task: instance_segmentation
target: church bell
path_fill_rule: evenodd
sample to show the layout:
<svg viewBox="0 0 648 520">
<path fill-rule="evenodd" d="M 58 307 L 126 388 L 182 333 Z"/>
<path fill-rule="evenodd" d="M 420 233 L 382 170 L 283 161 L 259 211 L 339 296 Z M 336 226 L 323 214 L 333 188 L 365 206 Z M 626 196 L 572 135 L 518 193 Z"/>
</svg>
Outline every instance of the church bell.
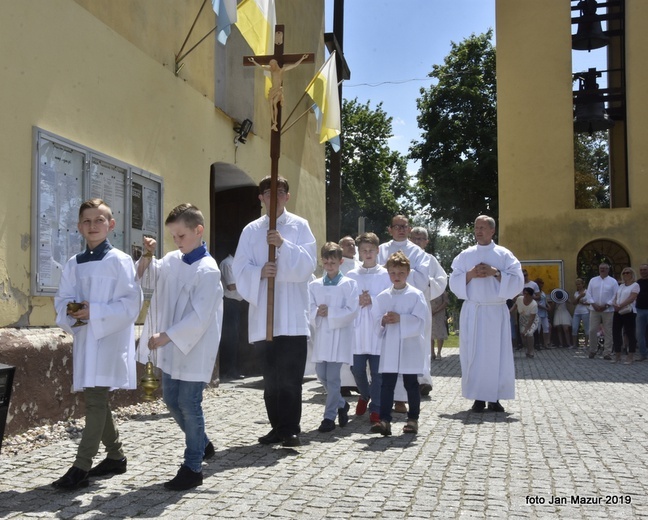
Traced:
<svg viewBox="0 0 648 520">
<path fill-rule="evenodd" d="M 587 132 L 591 134 L 596 131 L 608 130 L 613 127 L 614 121 L 608 116 L 602 94 L 599 90 L 596 78 L 601 76 L 601 72 L 598 72 L 595 68 L 591 68 L 586 72 L 580 73 L 575 75 L 575 79 L 579 79 L 579 90 L 575 93 L 574 108 L 574 131 L 578 133 Z"/>
<path fill-rule="evenodd" d="M 600 18 L 596 14 L 598 6 L 596 0 L 582 0 L 577 4 L 580 11 L 580 18 L 578 18 L 578 25 L 576 34 L 572 36 L 572 50 L 585 50 L 589 51 L 604 47 L 609 44 L 609 38 L 602 29 Z"/>
</svg>

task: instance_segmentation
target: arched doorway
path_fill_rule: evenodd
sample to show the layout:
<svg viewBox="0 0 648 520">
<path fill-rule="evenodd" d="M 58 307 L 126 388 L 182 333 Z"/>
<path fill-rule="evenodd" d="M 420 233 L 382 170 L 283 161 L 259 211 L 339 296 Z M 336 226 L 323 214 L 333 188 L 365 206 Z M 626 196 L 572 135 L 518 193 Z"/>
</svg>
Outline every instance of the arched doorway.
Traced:
<svg viewBox="0 0 648 520">
<path fill-rule="evenodd" d="M 229 255 L 234 255 L 242 229 L 250 222 L 258 218 L 261 211 L 257 183 L 242 170 L 233 164 L 218 162 L 211 165 L 210 186 L 210 251 L 219 264 Z M 248 343 L 248 322 L 247 303 L 225 297 L 222 335 L 219 355 L 218 370 L 221 377 L 234 377 L 238 375 L 254 375 L 260 373 L 260 364 L 253 346 Z"/>
<path fill-rule="evenodd" d="M 617 278 L 620 274 L 623 268 L 630 266 L 630 258 L 628 253 L 625 248 L 616 242 L 605 239 L 597 239 L 586 244 L 579 252 L 577 258 L 577 270 L 578 276 L 588 280 L 598 275 L 598 265 L 603 262 L 610 264 L 610 276 Z"/>
<path fill-rule="evenodd" d="M 235 165 L 228 163 L 218 162 L 211 165 L 210 192 L 210 212 L 211 216 L 210 231 L 210 249 L 218 262 L 230 254 L 234 254 L 240 234 L 245 225 L 260 216 L 261 206 L 258 196 L 257 184 L 242 170 Z"/>
</svg>

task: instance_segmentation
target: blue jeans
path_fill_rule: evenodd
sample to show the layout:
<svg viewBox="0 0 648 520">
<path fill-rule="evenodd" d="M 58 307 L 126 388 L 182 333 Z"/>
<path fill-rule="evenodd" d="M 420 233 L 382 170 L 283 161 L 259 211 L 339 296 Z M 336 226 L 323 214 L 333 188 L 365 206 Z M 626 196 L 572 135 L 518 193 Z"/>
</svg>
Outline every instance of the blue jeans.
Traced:
<svg viewBox="0 0 648 520">
<path fill-rule="evenodd" d="M 358 355 L 353 354 L 354 361 L 352 371 L 358 390 L 363 399 L 369 400 L 369 411 L 379 413 L 380 411 L 380 396 L 382 380 L 382 375 L 378 372 L 380 359 L 379 355 L 362 354 Z M 366 367 L 369 363 L 371 378 L 371 384 L 368 380 Z"/>
<path fill-rule="evenodd" d="M 381 398 L 381 405 L 380 418 L 382 421 L 391 422 L 392 418 L 391 414 L 394 398 L 394 391 L 399 373 L 382 373 Z M 421 397 L 419 387 L 418 378 L 416 374 L 403 374 L 403 383 L 408 396 L 408 419 L 418 420 L 420 412 L 420 401 Z"/>
<path fill-rule="evenodd" d="M 326 390 L 327 394 L 325 409 L 324 414 L 324 419 L 335 420 L 339 408 L 343 408 L 347 402 L 341 397 L 341 377 L 340 375 L 342 363 L 330 362 L 316 362 L 316 372 L 318 377 Z"/>
<path fill-rule="evenodd" d="M 200 472 L 205 448 L 209 441 L 205 433 L 205 422 L 201 404 L 203 396 L 204 382 L 195 382 L 178 380 L 163 372 L 162 378 L 163 386 L 163 399 L 171 415 L 185 434 L 186 448 L 184 454 L 184 465 L 193 471 Z"/>
<path fill-rule="evenodd" d="M 641 358 L 648 358 L 648 349 L 646 345 L 646 330 L 648 326 L 648 309 L 636 309 L 636 336 L 639 348 L 639 351 Z"/>
</svg>

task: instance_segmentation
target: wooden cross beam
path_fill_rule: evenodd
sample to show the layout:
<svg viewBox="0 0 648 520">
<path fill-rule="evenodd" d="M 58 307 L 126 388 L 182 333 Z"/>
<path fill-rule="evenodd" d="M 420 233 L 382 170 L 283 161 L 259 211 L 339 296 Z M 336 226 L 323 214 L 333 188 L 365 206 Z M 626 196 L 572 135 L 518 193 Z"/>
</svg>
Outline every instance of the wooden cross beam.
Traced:
<svg viewBox="0 0 648 520">
<path fill-rule="evenodd" d="M 283 103 L 283 76 L 285 72 L 294 68 L 303 63 L 314 63 L 314 53 L 296 54 L 284 54 L 284 25 L 276 25 L 274 37 L 274 54 L 262 56 L 243 56 L 243 66 L 258 66 L 270 72 L 272 85 L 269 92 L 269 100 L 271 107 L 272 118 L 270 154 L 271 158 L 271 191 L 270 206 L 267 210 L 269 219 L 269 229 L 275 231 L 276 227 L 278 165 L 280 154 L 281 124 L 281 110 Z M 268 278 L 266 341 L 273 341 L 274 301 L 275 278 Z M 276 262 L 276 249 L 273 245 L 269 245 L 268 262 Z"/>
</svg>

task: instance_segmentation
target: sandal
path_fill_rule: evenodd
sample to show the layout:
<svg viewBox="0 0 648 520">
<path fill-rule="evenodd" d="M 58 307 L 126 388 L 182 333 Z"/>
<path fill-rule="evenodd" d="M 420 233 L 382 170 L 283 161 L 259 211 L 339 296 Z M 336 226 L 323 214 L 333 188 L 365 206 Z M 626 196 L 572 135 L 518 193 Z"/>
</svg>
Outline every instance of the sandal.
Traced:
<svg viewBox="0 0 648 520">
<path fill-rule="evenodd" d="M 418 432 L 418 422 L 417 420 L 409 419 L 406 424 L 403 428 L 403 433 L 412 434 L 417 434 Z"/>
<path fill-rule="evenodd" d="M 373 433 L 379 433 L 384 436 L 388 436 L 391 435 L 391 426 L 389 422 L 385 421 L 381 421 L 377 423 L 376 423 L 372 426 L 370 431 Z"/>
</svg>

